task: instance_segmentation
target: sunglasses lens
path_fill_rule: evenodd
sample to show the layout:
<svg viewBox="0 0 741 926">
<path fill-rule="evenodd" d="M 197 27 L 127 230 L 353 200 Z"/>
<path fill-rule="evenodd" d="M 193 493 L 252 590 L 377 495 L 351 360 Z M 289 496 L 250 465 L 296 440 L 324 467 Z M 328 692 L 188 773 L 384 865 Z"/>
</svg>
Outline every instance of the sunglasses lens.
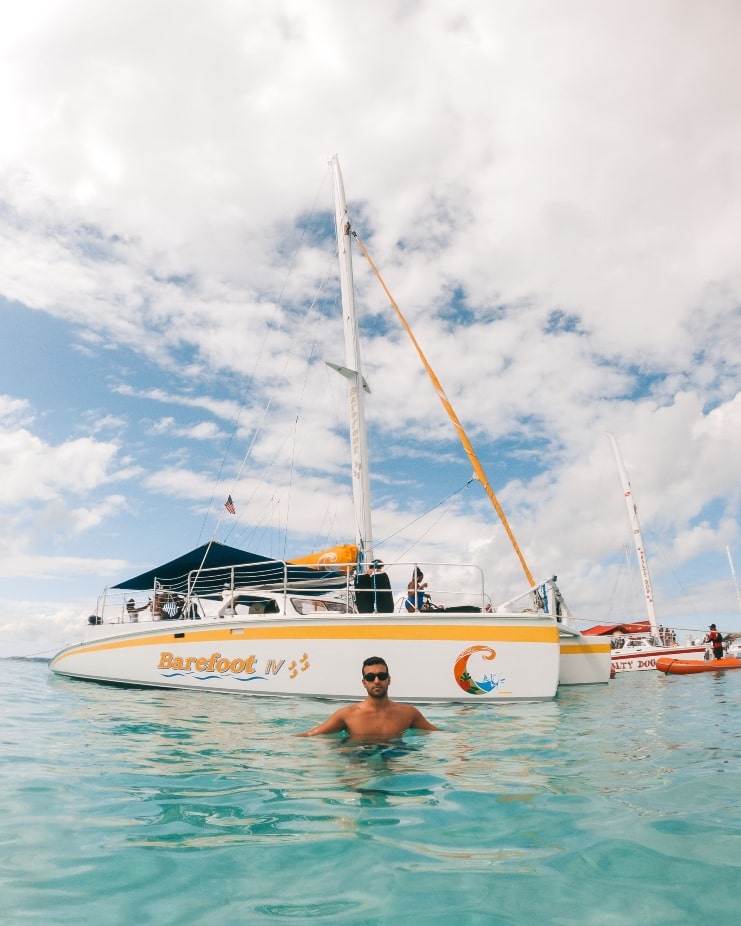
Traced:
<svg viewBox="0 0 741 926">
<path fill-rule="evenodd" d="M 389 676 L 387 672 L 381 672 L 377 673 L 366 673 L 363 677 L 366 682 L 372 682 L 377 679 L 381 681 L 387 680 Z"/>
</svg>

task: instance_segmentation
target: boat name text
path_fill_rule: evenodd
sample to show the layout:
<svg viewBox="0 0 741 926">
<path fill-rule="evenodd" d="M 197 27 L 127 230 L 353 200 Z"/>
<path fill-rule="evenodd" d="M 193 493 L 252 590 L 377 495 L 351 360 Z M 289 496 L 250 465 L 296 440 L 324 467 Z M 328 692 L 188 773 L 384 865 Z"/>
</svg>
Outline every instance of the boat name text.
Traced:
<svg viewBox="0 0 741 926">
<path fill-rule="evenodd" d="M 257 656 L 253 654 L 246 657 L 228 658 L 216 652 L 207 657 L 193 656 L 176 656 L 173 652 L 161 651 L 158 669 L 188 672 L 209 672 L 223 675 L 228 674 L 238 675 L 242 674 L 251 675 L 258 673 Z M 301 659 L 292 661 L 287 667 L 288 674 L 292 679 L 301 671 L 305 671 L 309 668 L 308 655 L 304 653 Z M 264 675 L 278 675 L 285 663 L 285 659 L 268 659 L 264 669 Z"/>
</svg>

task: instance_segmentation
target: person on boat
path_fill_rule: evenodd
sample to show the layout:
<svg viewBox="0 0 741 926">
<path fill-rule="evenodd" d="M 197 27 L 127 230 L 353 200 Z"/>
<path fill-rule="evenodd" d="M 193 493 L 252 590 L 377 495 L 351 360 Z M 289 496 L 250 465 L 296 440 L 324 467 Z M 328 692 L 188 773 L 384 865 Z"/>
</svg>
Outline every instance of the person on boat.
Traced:
<svg viewBox="0 0 741 926">
<path fill-rule="evenodd" d="M 168 620 L 177 619 L 181 616 L 184 603 L 184 599 L 180 596 L 174 593 L 167 591 L 155 592 L 154 601 L 147 606 L 152 608 L 153 620 Z"/>
<path fill-rule="evenodd" d="M 411 612 L 427 610 L 429 597 L 424 590 L 428 588 L 428 583 L 423 581 L 424 577 L 422 570 L 416 567 L 415 572 L 408 585 L 408 594 L 404 603 L 407 611 Z"/>
<path fill-rule="evenodd" d="M 151 603 L 151 598 L 147 603 L 140 607 L 136 607 L 135 600 L 131 598 L 127 600 L 126 606 L 126 610 L 129 615 L 136 614 L 149 608 Z"/>
<path fill-rule="evenodd" d="M 362 667 L 362 683 L 367 695 L 364 701 L 341 708 L 323 722 L 309 730 L 296 735 L 304 737 L 347 731 L 351 738 L 374 738 L 385 739 L 399 736 L 409 729 L 440 730 L 423 716 L 419 710 L 411 705 L 393 701 L 387 696 L 391 680 L 386 661 L 382 657 L 372 656 L 364 660 Z"/>
<path fill-rule="evenodd" d="M 723 641 L 722 635 L 718 632 L 715 624 L 714 623 L 710 625 L 709 632 L 706 636 L 703 642 L 708 643 L 712 646 L 713 654 L 713 658 L 717 660 L 722 659 L 724 654 Z"/>
</svg>

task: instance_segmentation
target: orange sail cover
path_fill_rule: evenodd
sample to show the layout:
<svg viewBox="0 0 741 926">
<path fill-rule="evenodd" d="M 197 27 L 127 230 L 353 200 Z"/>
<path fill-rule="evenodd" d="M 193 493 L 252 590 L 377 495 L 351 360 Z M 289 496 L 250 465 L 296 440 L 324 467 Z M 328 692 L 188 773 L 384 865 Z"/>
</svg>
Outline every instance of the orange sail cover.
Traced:
<svg viewBox="0 0 741 926">
<path fill-rule="evenodd" d="M 321 569 L 337 569 L 341 567 L 356 567 L 358 563 L 358 547 L 354 544 L 340 544 L 325 550 L 313 553 L 306 556 L 288 561 L 291 565 L 299 565 L 314 566 Z"/>
</svg>

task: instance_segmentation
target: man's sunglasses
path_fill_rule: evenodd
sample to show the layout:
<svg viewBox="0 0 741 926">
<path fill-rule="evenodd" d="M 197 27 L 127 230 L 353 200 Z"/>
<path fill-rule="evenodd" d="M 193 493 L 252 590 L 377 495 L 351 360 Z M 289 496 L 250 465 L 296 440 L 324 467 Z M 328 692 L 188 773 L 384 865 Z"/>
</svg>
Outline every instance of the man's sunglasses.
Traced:
<svg viewBox="0 0 741 926">
<path fill-rule="evenodd" d="M 388 680 L 389 676 L 389 672 L 379 672 L 377 673 L 365 673 L 363 676 L 364 681 L 368 682 L 372 682 L 376 680 L 384 681 Z"/>
</svg>

